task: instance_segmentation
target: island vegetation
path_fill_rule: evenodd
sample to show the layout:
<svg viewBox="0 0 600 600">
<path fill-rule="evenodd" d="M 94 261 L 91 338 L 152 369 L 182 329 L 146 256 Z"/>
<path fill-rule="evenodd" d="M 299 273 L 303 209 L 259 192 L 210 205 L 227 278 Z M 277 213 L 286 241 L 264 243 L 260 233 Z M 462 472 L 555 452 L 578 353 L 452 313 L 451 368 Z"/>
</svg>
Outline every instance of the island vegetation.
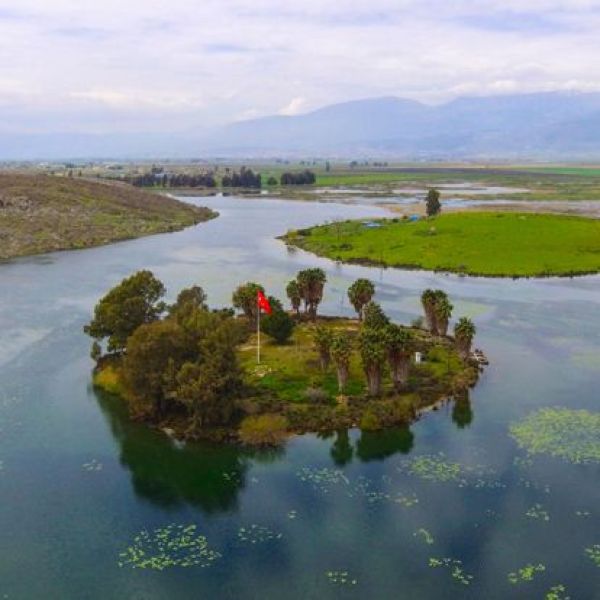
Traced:
<svg viewBox="0 0 600 600">
<path fill-rule="evenodd" d="M 422 411 L 452 396 L 460 401 L 478 379 L 479 363 L 470 351 L 476 328 L 470 320 L 462 317 L 456 324 L 454 337 L 446 334 L 453 307 L 442 290 L 426 290 L 423 299 L 427 328 L 419 320 L 411 325 L 393 324 L 374 298 L 375 286 L 366 279 L 356 281 L 347 293 L 358 314 L 357 319 L 318 315 L 318 309 L 324 294 L 327 275 L 319 268 L 302 270 L 286 287 L 290 311 L 275 297 L 269 296 L 270 314 L 260 315 L 257 297 L 265 288 L 256 282 L 243 283 L 232 293 L 233 308 L 209 309 L 204 291 L 198 285 L 182 290 L 173 304 L 164 302 L 165 287 L 150 271 L 141 271 L 123 280 L 99 301 L 85 332 L 94 339 L 91 355 L 95 362 L 94 384 L 120 397 L 126 404 L 132 417 L 163 429 L 173 430 L 179 438 L 229 440 L 255 445 L 277 445 L 292 433 L 339 430 L 357 426 L 366 431 L 410 424 Z M 259 316 L 262 336 L 261 359 L 257 362 L 257 322 Z"/>
<path fill-rule="evenodd" d="M 559 215 L 503 212 L 466 212 L 440 215 L 437 208 L 435 217 L 413 220 L 409 218 L 382 219 L 371 221 L 351 221 L 335 222 L 307 229 L 290 231 L 282 238 L 286 243 L 338 261 L 345 262 L 437 271 L 496 277 L 569 276 L 600 272 L 600 221 L 589 218 Z"/>
<path fill-rule="evenodd" d="M 206 208 L 196 207 L 169 197 L 162 197 L 122 184 L 65 177 L 58 178 L 45 175 L 29 175 L 14 173 L 0 173 L 0 259 L 60 250 L 85 248 L 136 237 L 177 230 L 215 217 L 216 213 Z"/>
</svg>

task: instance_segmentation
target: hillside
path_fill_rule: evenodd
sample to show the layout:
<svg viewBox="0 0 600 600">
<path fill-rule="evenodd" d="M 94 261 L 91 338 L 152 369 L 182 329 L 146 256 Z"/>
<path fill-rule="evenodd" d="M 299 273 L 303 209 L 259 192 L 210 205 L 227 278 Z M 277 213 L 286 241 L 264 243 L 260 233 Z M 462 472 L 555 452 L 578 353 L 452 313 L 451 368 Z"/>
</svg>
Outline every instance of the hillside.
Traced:
<svg viewBox="0 0 600 600">
<path fill-rule="evenodd" d="M 0 259 L 60 250 L 90 247 L 130 238 L 177 230 L 214 217 L 215 213 L 205 208 L 192 206 L 170 198 L 142 191 L 123 184 L 111 184 L 85 180 L 36 175 L 0 173 Z"/>
</svg>

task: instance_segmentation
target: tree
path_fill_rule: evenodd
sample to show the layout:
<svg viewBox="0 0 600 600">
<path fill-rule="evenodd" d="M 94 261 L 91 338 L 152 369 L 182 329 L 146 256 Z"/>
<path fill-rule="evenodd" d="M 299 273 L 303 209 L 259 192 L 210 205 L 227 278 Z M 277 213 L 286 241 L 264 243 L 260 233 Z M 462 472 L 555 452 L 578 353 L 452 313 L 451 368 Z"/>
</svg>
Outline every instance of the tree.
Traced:
<svg viewBox="0 0 600 600">
<path fill-rule="evenodd" d="M 348 380 L 349 372 L 350 360 L 352 352 L 352 340 L 350 336 L 347 332 L 337 332 L 334 336 L 331 343 L 330 353 L 337 370 L 338 388 L 340 393 L 344 392 Z"/>
<path fill-rule="evenodd" d="M 426 211 L 428 216 L 431 217 L 438 215 L 441 211 L 440 194 L 438 190 L 433 189 L 429 189 L 427 194 L 426 201 Z"/>
<path fill-rule="evenodd" d="M 225 425 L 230 421 L 235 409 L 235 400 L 239 395 L 243 387 L 242 374 L 236 355 L 237 334 L 235 323 L 230 319 L 223 321 L 205 337 L 199 343 L 199 356 L 197 362 L 188 362 L 184 364 L 177 375 L 177 399 L 186 406 L 192 418 L 194 428 L 218 425 Z"/>
<path fill-rule="evenodd" d="M 300 271 L 297 276 L 297 282 L 305 306 L 305 310 L 313 321 L 316 320 L 317 308 L 323 297 L 324 286 L 326 282 L 326 276 L 324 271 L 319 268 L 311 268 Z"/>
<path fill-rule="evenodd" d="M 202 309 L 207 310 L 207 305 L 206 303 L 207 297 L 203 289 L 199 286 L 192 286 L 192 287 L 184 289 L 178 294 L 176 302 L 169 307 L 169 314 L 174 316 L 187 314 L 191 311 L 197 309 Z"/>
<path fill-rule="evenodd" d="M 278 185 L 276 184 L 278 183 L 276 178 L 272 176 L 270 176 L 267 181 L 267 185 L 271 187 L 274 186 Z"/>
<path fill-rule="evenodd" d="M 441 336 L 446 336 L 447 334 L 449 321 L 452 315 L 453 306 L 450 302 L 447 295 L 441 290 L 437 290 L 434 308 L 435 322 L 436 333 Z"/>
<path fill-rule="evenodd" d="M 384 312 L 378 303 L 371 301 L 365 305 L 363 312 L 363 324 L 365 328 L 370 328 L 377 329 L 386 327 L 389 323 L 389 319 Z"/>
<path fill-rule="evenodd" d="M 279 344 L 284 344 L 288 340 L 292 333 L 296 323 L 288 313 L 281 309 L 276 309 L 271 302 L 272 309 L 272 313 L 268 314 L 261 318 L 261 328 L 266 334 L 270 336 Z"/>
<path fill-rule="evenodd" d="M 426 327 L 430 332 L 435 333 L 437 328 L 435 316 L 436 292 L 431 289 L 426 289 L 421 295 L 421 301 L 423 308 L 425 317 Z"/>
<path fill-rule="evenodd" d="M 407 384 L 408 376 L 413 345 L 413 337 L 409 331 L 394 324 L 390 324 L 385 330 L 384 335 L 384 342 L 387 354 L 391 377 L 394 387 L 398 390 Z"/>
<path fill-rule="evenodd" d="M 363 278 L 359 278 L 348 288 L 348 297 L 355 310 L 358 314 L 359 320 L 363 320 L 363 309 L 367 303 L 371 301 L 375 291 L 375 286 L 370 280 Z"/>
<path fill-rule="evenodd" d="M 378 396 L 381 391 L 381 384 L 385 355 L 385 347 L 383 337 L 381 330 L 365 327 L 361 332 L 359 338 L 359 349 L 364 371 L 367 379 L 367 384 L 369 395 L 374 396 Z"/>
<path fill-rule="evenodd" d="M 317 326 L 313 333 L 313 339 L 314 345 L 319 354 L 320 364 L 322 371 L 326 371 L 329 365 L 331 358 L 331 348 L 333 340 L 333 335 L 331 329 L 321 326 Z"/>
<path fill-rule="evenodd" d="M 98 341 L 94 341 L 91 348 L 90 353 L 90 358 L 96 362 L 98 362 L 102 355 L 102 350 L 100 345 Z"/>
<path fill-rule="evenodd" d="M 234 291 L 232 298 L 232 303 L 234 307 L 242 311 L 252 325 L 256 324 L 258 312 L 257 295 L 259 290 L 264 294 L 264 288 L 259 284 L 252 282 L 248 282 L 241 285 Z"/>
<path fill-rule="evenodd" d="M 134 333 L 141 325 L 156 321 L 165 309 L 165 304 L 160 300 L 166 291 L 164 286 L 150 271 L 144 270 L 124 279 L 104 296 L 95 307 L 93 320 L 84 327 L 84 331 L 93 338 L 97 340 L 108 338 L 107 351 L 120 353 L 124 351 L 128 337 Z"/>
<path fill-rule="evenodd" d="M 301 292 L 297 280 L 291 280 L 286 287 L 286 293 L 291 303 L 293 309 L 298 315 L 302 299 Z"/>
<path fill-rule="evenodd" d="M 476 328 L 473 322 L 468 317 L 461 317 L 454 327 L 454 332 L 456 347 L 459 354 L 462 359 L 465 360 L 469 357 L 472 343 L 476 333 Z"/>
<path fill-rule="evenodd" d="M 195 357 L 190 354 L 184 330 L 175 320 L 167 319 L 141 325 L 130 337 L 127 343 L 127 350 L 123 366 L 124 381 L 130 396 L 133 400 L 133 408 L 135 412 L 161 418 L 165 416 L 169 408 L 168 403 L 175 389 L 174 375 L 186 360 L 191 360 Z"/>
</svg>

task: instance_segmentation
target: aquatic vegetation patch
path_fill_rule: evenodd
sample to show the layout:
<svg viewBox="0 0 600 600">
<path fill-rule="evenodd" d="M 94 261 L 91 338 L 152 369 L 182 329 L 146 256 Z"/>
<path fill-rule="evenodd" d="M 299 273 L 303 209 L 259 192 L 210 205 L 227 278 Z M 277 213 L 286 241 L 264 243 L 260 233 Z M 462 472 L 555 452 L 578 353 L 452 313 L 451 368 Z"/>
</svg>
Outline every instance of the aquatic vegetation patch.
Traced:
<svg viewBox="0 0 600 600">
<path fill-rule="evenodd" d="M 462 561 L 455 559 L 446 557 L 444 558 L 440 558 L 430 557 L 428 564 L 430 568 L 449 568 L 452 577 L 455 581 L 464 585 L 470 585 L 475 576 L 466 573 L 462 567 Z"/>
<path fill-rule="evenodd" d="M 238 531 L 238 540 L 243 543 L 258 544 L 282 538 L 282 533 L 276 532 L 265 526 L 254 524 L 247 527 L 240 527 Z"/>
<path fill-rule="evenodd" d="M 575 514 L 577 517 L 585 518 L 590 517 L 592 513 L 590 511 L 586 510 L 577 510 L 576 509 Z"/>
<path fill-rule="evenodd" d="M 566 587 L 562 584 L 558 584 L 551 587 L 545 595 L 545 600 L 570 600 L 570 596 L 566 595 Z"/>
<path fill-rule="evenodd" d="M 544 408 L 532 413 L 519 422 L 510 426 L 510 435 L 516 440 L 518 445 L 530 454 L 545 454 L 561 458 L 576 464 L 582 464 L 600 462 L 600 413 L 583 410 L 573 410 L 565 408 Z"/>
<path fill-rule="evenodd" d="M 550 521 L 550 516 L 546 509 L 541 504 L 537 503 L 530 508 L 526 511 L 525 515 L 530 518 L 535 519 L 542 520 L 547 522 Z"/>
<path fill-rule="evenodd" d="M 297 473 L 297 475 L 301 481 L 310 483 L 316 489 L 327 494 L 331 486 L 343 485 L 348 486 L 350 483 L 349 479 L 339 469 L 302 467 Z"/>
<path fill-rule="evenodd" d="M 419 503 L 419 499 L 414 492 L 408 495 L 400 493 L 393 499 L 393 502 L 397 503 L 404 507 L 409 508 Z"/>
<path fill-rule="evenodd" d="M 430 532 L 424 528 L 420 528 L 415 532 L 413 534 L 414 537 L 422 539 L 426 544 L 430 545 L 434 543 L 434 538 Z"/>
<path fill-rule="evenodd" d="M 103 469 L 103 464 L 95 459 L 93 459 L 90 461 L 82 464 L 82 469 L 89 472 L 100 471 Z"/>
<path fill-rule="evenodd" d="M 287 514 L 288 519 L 293 520 L 295 520 L 296 519 L 298 515 L 296 510 L 289 510 Z"/>
<path fill-rule="evenodd" d="M 518 569 L 516 572 L 510 572 L 508 575 L 508 581 L 512 584 L 519 584 L 519 583 L 532 581 L 537 573 L 543 573 L 546 569 L 545 565 L 540 563 L 536 565 L 530 564 Z"/>
<path fill-rule="evenodd" d="M 592 546 L 585 549 L 585 554 L 594 562 L 596 566 L 600 568 L 600 544 L 596 544 Z"/>
<path fill-rule="evenodd" d="M 325 574 L 330 583 L 340 585 L 357 585 L 357 579 L 351 577 L 348 571 L 341 571 L 337 570 L 335 571 L 327 571 Z"/>
<path fill-rule="evenodd" d="M 129 566 L 133 568 L 157 570 L 161 571 L 171 567 L 208 567 L 222 555 L 209 548 L 206 536 L 198 535 L 196 525 L 185 525 L 171 524 L 165 527 L 155 529 L 151 531 L 143 530 L 133 539 L 133 543 L 123 552 L 119 554 L 120 559 L 118 563 L 119 567 Z"/>
</svg>

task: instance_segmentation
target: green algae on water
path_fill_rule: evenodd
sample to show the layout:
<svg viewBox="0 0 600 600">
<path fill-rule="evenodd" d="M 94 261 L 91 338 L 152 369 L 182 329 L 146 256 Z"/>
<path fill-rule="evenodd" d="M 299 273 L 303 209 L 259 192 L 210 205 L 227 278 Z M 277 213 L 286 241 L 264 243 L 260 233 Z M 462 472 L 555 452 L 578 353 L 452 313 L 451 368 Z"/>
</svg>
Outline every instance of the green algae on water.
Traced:
<svg viewBox="0 0 600 600">
<path fill-rule="evenodd" d="M 570 596 L 566 595 L 566 588 L 563 584 L 558 584 L 551 587 L 545 596 L 545 600 L 570 600 Z"/>
<path fill-rule="evenodd" d="M 265 526 L 254 524 L 247 527 L 240 527 L 238 531 L 238 539 L 240 542 L 252 544 L 258 544 L 273 540 L 282 538 L 282 534 L 276 532 Z"/>
<path fill-rule="evenodd" d="M 330 583 L 340 585 L 357 585 L 357 579 L 351 577 L 348 571 L 335 570 L 337 571 L 327 571 L 325 574 Z"/>
<path fill-rule="evenodd" d="M 428 563 L 430 568 L 438 568 L 442 567 L 449 568 L 452 578 L 463 585 L 470 585 L 470 584 L 474 578 L 473 575 L 467 574 L 462 567 L 462 561 L 448 557 L 442 558 L 431 557 Z"/>
<path fill-rule="evenodd" d="M 134 539 L 132 545 L 119 555 L 119 567 L 129 566 L 133 568 L 157 570 L 161 571 L 171 567 L 208 567 L 222 555 L 210 549 L 206 537 L 197 534 L 195 524 L 185 525 L 171 524 L 165 527 L 157 528 L 152 531 L 142 530 Z"/>
<path fill-rule="evenodd" d="M 416 532 L 413 533 L 413 536 L 422 539 L 426 544 L 430 545 L 434 543 L 434 538 L 431 533 L 427 530 L 423 528 L 419 528 Z"/>
<path fill-rule="evenodd" d="M 592 546 L 585 549 L 585 554 L 594 562 L 596 566 L 600 568 L 600 544 L 596 544 Z"/>
<path fill-rule="evenodd" d="M 510 434 L 517 442 L 520 447 L 524 449 L 530 454 L 546 454 L 560 458 L 576 464 L 582 464 L 600 462 L 600 413 L 592 412 L 585 410 L 574 410 L 563 408 L 544 408 L 532 413 L 521 421 L 510 426 Z"/>
<path fill-rule="evenodd" d="M 530 508 L 526 511 L 525 515 L 530 518 L 546 521 L 550 521 L 550 515 L 541 504 L 537 503 Z"/>
<path fill-rule="evenodd" d="M 540 563 L 536 565 L 530 564 L 518 569 L 516 572 L 510 572 L 508 575 L 508 581 L 512 584 L 519 584 L 519 583 L 532 581 L 537 573 L 545 572 L 546 566 Z"/>
</svg>

